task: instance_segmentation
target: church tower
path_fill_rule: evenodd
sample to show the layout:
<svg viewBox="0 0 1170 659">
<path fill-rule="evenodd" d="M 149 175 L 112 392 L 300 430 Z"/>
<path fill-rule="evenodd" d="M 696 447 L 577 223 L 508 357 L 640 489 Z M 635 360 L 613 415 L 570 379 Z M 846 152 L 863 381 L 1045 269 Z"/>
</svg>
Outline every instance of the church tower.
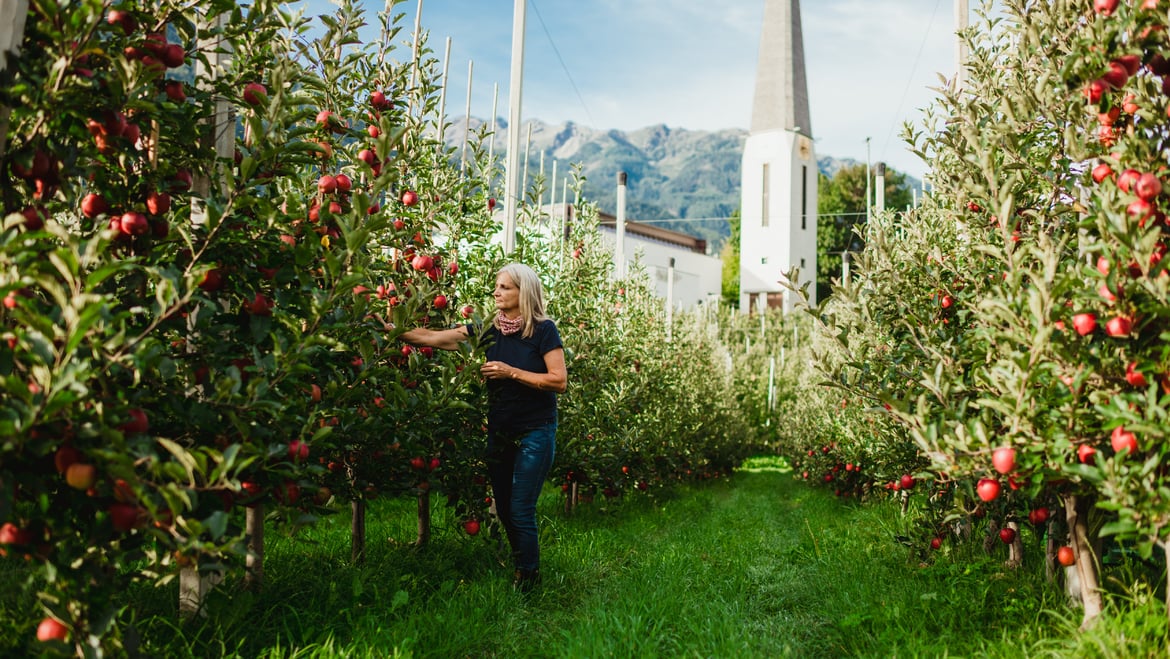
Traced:
<svg viewBox="0 0 1170 659">
<path fill-rule="evenodd" d="M 765 0 L 750 132 L 743 149 L 742 174 L 740 269 L 740 310 L 745 314 L 762 303 L 791 310 L 797 298 L 779 283 L 792 267 L 799 268 L 797 287 L 809 282 L 810 305 L 816 302 L 816 269 L 818 169 L 812 136 L 805 71 L 799 0 Z"/>
</svg>

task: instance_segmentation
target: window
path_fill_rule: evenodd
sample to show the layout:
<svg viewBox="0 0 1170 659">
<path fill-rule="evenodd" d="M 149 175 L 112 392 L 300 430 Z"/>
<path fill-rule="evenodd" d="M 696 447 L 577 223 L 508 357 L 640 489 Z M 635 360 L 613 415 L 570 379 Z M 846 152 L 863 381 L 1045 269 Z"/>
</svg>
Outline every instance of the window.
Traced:
<svg viewBox="0 0 1170 659">
<path fill-rule="evenodd" d="M 802 269 L 806 267 L 804 258 L 801 258 L 800 262 L 800 266 Z"/>
<path fill-rule="evenodd" d="M 802 230 L 807 230 L 807 189 L 808 169 L 807 165 L 802 165 L 802 172 L 801 209 Z"/>
<path fill-rule="evenodd" d="M 762 165 L 762 188 L 761 200 L 762 204 L 761 223 L 762 228 L 770 225 L 769 211 L 770 181 L 770 167 L 768 162 Z"/>
</svg>

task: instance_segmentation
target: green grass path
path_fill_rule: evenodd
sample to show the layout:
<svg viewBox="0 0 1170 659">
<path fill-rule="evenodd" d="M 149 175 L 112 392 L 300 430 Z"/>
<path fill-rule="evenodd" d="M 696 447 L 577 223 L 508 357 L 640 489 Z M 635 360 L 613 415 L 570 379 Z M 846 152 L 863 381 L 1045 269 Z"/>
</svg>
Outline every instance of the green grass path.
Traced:
<svg viewBox="0 0 1170 659">
<path fill-rule="evenodd" d="M 654 499 L 640 496 L 606 507 L 600 500 L 566 517 L 560 493 L 549 487 L 540 501 L 544 584 L 526 596 L 512 591 L 503 551 L 485 535 L 466 537 L 444 506 L 435 505 L 435 536 L 427 548 L 412 548 L 416 524 L 410 501 L 379 501 L 368 518 L 369 559 L 362 567 L 349 565 L 348 514 L 338 515 L 289 539 L 270 532 L 264 590 L 259 596 L 229 586 L 213 596 L 205 622 L 180 626 L 173 623 L 174 589 L 136 589 L 133 602 L 154 656 L 379 657 L 761 657 L 1120 656 L 1093 652 L 1094 637 L 1086 636 L 1070 651 L 1078 616 L 1037 573 L 1003 570 L 1003 556 L 983 554 L 979 542 L 926 557 L 894 541 L 902 523 L 896 504 L 856 506 L 794 481 L 789 473 L 761 470 Z M 1125 656 L 1158 656 L 1165 648 L 1165 611 L 1156 602 L 1126 630 L 1103 628 L 1101 637 L 1142 636 L 1134 626 L 1148 624 L 1161 642 L 1151 652 L 1150 631 Z M 1041 540 L 1026 532 L 1027 551 L 1035 551 Z"/>
</svg>

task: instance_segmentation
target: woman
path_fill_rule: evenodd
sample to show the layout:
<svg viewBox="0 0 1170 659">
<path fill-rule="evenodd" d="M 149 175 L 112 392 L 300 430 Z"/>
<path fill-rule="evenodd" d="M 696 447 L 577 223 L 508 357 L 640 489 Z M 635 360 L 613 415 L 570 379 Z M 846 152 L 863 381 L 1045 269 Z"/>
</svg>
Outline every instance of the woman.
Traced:
<svg viewBox="0 0 1170 659">
<path fill-rule="evenodd" d="M 506 530 L 515 566 L 514 587 L 526 592 L 540 582 L 536 503 L 554 458 L 557 421 L 557 393 L 563 393 L 568 383 L 562 343 L 555 323 L 545 315 L 542 286 L 536 273 L 527 265 L 512 263 L 498 272 L 493 296 L 497 313 L 485 337 L 489 340 L 485 363 L 480 367 L 488 388 L 488 436 L 487 461 L 498 514 Z M 442 330 L 419 328 L 408 330 L 399 336 L 404 342 L 451 351 L 470 336 L 471 325 Z"/>
</svg>

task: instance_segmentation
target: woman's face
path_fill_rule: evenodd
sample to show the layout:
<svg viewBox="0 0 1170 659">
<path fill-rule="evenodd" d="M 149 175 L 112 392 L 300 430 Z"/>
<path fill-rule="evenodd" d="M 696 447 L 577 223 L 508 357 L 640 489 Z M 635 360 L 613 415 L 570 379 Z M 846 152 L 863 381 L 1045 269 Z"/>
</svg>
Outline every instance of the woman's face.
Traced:
<svg viewBox="0 0 1170 659">
<path fill-rule="evenodd" d="M 504 312 L 508 316 L 513 317 L 519 313 L 519 291 L 517 285 L 508 273 L 500 273 L 497 278 L 493 296 L 497 309 Z"/>
</svg>

